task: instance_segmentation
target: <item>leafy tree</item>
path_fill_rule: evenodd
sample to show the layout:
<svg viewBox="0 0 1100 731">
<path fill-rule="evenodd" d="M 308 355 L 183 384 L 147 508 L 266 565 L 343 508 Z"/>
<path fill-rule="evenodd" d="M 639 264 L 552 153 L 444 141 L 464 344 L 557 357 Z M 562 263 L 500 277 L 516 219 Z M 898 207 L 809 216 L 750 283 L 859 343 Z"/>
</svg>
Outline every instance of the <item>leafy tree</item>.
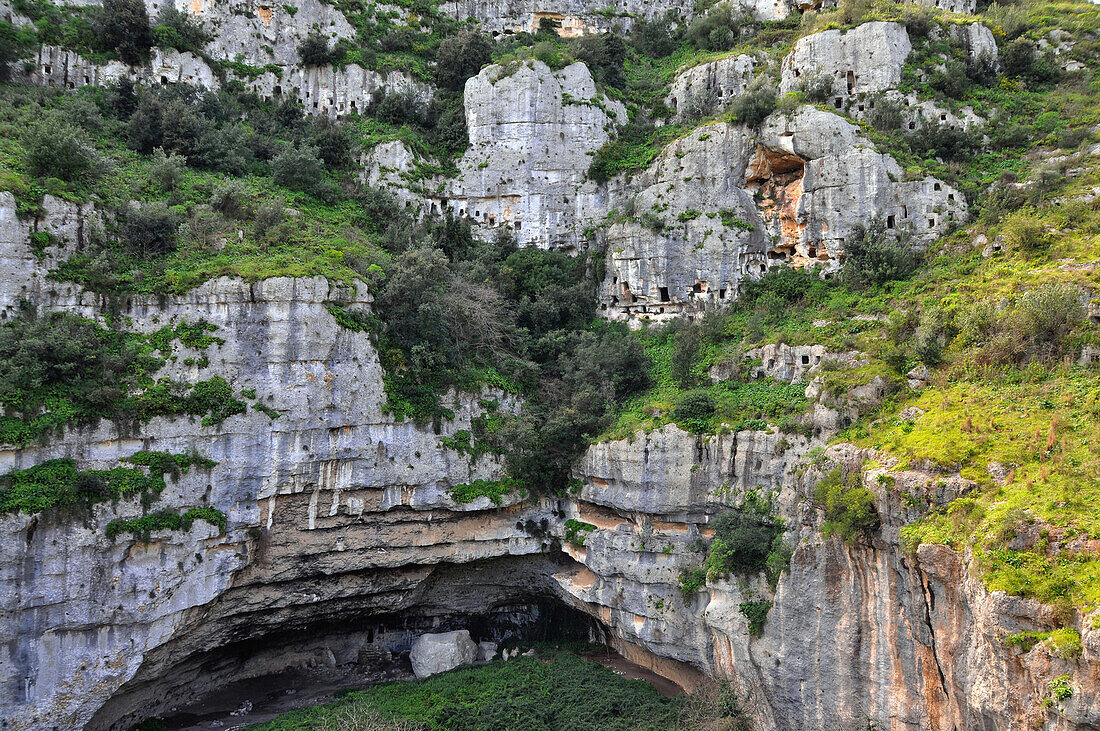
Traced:
<svg viewBox="0 0 1100 731">
<path fill-rule="evenodd" d="M 156 45 L 163 48 L 173 48 L 182 52 L 190 52 L 200 55 L 204 52 L 206 44 L 212 40 L 212 35 L 206 32 L 202 25 L 188 13 L 180 10 L 171 4 L 164 4 L 158 16 L 156 25 L 152 30 L 153 35 Z"/>
<path fill-rule="evenodd" d="M 28 27 L 18 28 L 9 22 L 0 22 L 0 82 L 8 81 L 10 73 L 10 65 L 15 62 L 28 56 L 36 46 L 36 38 L 32 28 Z"/>
<path fill-rule="evenodd" d="M 302 65 L 317 67 L 331 64 L 334 60 L 334 55 L 328 44 L 328 39 L 318 31 L 312 30 L 300 44 L 298 48 L 298 54 Z"/>
<path fill-rule="evenodd" d="M 272 174 L 277 183 L 292 189 L 312 193 L 319 191 L 324 182 L 325 170 L 317 148 L 307 145 L 301 145 L 296 147 L 288 146 L 271 163 Z"/>
<path fill-rule="evenodd" d="M 920 258 L 910 247 L 905 237 L 890 237 L 881 222 L 875 222 L 868 228 L 858 225 L 850 232 L 845 245 L 841 276 L 845 284 L 855 289 L 861 289 L 907 278 L 918 268 Z"/>
<path fill-rule="evenodd" d="M 149 59 L 149 53 L 154 43 L 153 35 L 145 5 L 142 0 L 104 0 L 96 25 L 101 44 L 116 51 L 120 59 L 129 65 L 138 65 L 146 63 Z"/>
<path fill-rule="evenodd" d="M 133 254 L 144 257 L 161 255 L 175 251 L 177 243 L 177 231 L 182 221 L 182 215 L 161 201 L 146 202 L 139 206 L 131 205 L 120 215 L 119 232 L 122 243 Z"/>
<path fill-rule="evenodd" d="M 464 30 L 459 33 L 444 39 L 438 49 L 434 77 L 437 85 L 444 89 L 461 91 L 469 78 L 477 75 L 482 67 L 491 61 L 491 46 L 489 40 L 477 30 Z"/>
<path fill-rule="evenodd" d="M 40 177 L 53 177 L 69 182 L 76 182 L 88 177 L 97 175 L 100 163 L 99 157 L 81 132 L 53 117 L 49 117 L 31 131 L 26 141 L 27 163 L 31 172 Z"/>
<path fill-rule="evenodd" d="M 698 389 L 698 390 L 689 391 L 683 395 L 673 411 L 673 418 L 676 422 L 690 431 L 702 432 L 706 430 L 716 411 L 716 402 L 707 390 Z"/>
<path fill-rule="evenodd" d="M 737 97 L 729 109 L 738 123 L 753 127 L 759 126 L 776 108 L 776 92 L 770 81 L 766 76 L 758 75 L 750 83 L 745 92 Z"/>
</svg>

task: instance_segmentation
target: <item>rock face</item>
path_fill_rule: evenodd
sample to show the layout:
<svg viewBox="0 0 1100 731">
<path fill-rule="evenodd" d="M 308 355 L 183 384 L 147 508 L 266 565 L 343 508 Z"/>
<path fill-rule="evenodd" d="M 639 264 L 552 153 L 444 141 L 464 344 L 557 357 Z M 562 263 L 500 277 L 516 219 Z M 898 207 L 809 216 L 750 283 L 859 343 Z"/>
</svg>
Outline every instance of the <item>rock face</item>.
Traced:
<svg viewBox="0 0 1100 731">
<path fill-rule="evenodd" d="M 680 74 L 673 80 L 666 105 L 674 111 L 674 119 L 680 120 L 686 117 L 706 115 L 726 110 L 746 88 L 751 78 L 754 65 L 751 57 L 743 54 L 713 61 L 695 66 Z"/>
<path fill-rule="evenodd" d="M 850 545 L 820 537 L 821 516 L 809 498 L 815 482 L 830 464 L 857 464 L 867 455 L 843 444 L 818 453 L 825 467 L 806 463 L 836 427 L 837 405 L 816 385 L 816 364 L 800 360 L 829 354 L 793 349 L 760 352 L 766 376 L 804 380 L 816 399 L 815 437 L 751 430 L 704 438 L 672 426 L 591 447 L 578 468 L 581 492 L 563 501 L 456 504 L 449 486 L 502 474 L 491 458 L 473 462 L 440 446 L 439 434 L 386 416 L 378 360 L 367 335 L 339 329 L 326 306 L 369 307 L 365 291 L 333 288 L 320 278 L 247 283 L 224 278 L 164 301 L 139 296 L 121 304 L 138 330 L 206 318 L 225 343 L 209 347 L 206 367 L 170 364 L 162 374 L 186 380 L 218 374 L 282 416 L 274 421 L 254 409 L 210 427 L 187 419 L 160 418 L 124 434 L 109 423 L 71 430 L 46 445 L 0 449 L 0 472 L 67 455 L 84 467 L 109 467 L 138 449 L 200 453 L 218 462 L 211 470 L 194 469 L 168 486 L 153 508 L 217 507 L 229 517 L 225 534 L 200 520 L 187 532 L 158 530 L 147 539 L 105 536 L 108 521 L 142 514 L 137 498 L 95 506 L 85 515 L 5 515 L 0 518 L 0 699 L 9 729 L 120 729 L 227 682 L 301 665 L 353 663 L 412 649 L 417 636 L 462 629 L 473 615 L 501 624 L 533 616 L 532 597 L 555 598 L 599 621 L 611 643 L 630 657 L 690 687 L 705 674 L 730 673 L 749 695 L 765 729 L 817 729 L 869 719 L 892 728 L 1022 728 L 1042 719 L 1039 703 L 1051 678 L 1096 666 L 1100 637 L 1088 624 L 1081 626 L 1085 653 L 1077 661 L 1052 657 L 1038 646 L 1026 654 L 1003 643 L 1003 634 L 1051 627 L 1051 612 L 1038 603 L 987 593 L 968 571 L 968 557 L 931 545 L 910 556 L 900 548 L 899 528 L 915 516 L 906 493 L 938 506 L 972 488 L 967 482 L 919 472 L 894 472 L 895 485 L 865 475 L 884 525 L 872 541 Z M 699 546 L 712 518 L 749 493 L 773 494 L 795 555 L 774 590 L 761 575 L 711 581 L 684 599 L 677 575 L 702 561 Z M 26 283 L 24 289 L 5 281 L 4 308 L 26 298 L 40 307 L 94 314 L 95 299 L 44 278 L 53 260 L 78 243 L 94 210 L 48 199 L 41 220 L 19 221 L 7 193 L 0 200 L 0 265 Z M 1100 707 L 1083 685 L 1048 728 L 1083 729 L 1100 722 Z M 442 654 L 414 652 L 429 670 L 476 659 L 479 648 L 460 632 Z M 441 435 L 468 428 L 481 408 L 473 397 L 455 398 Z M 584 544 L 554 547 L 568 517 L 593 524 Z M 742 603 L 774 601 L 759 638 L 751 636 Z M 726 150 L 746 157 L 754 142 L 743 130 L 718 127 Z M 26 240 L 32 229 L 53 231 L 61 242 L 36 256 Z M 793 145 L 803 155 L 824 153 L 833 142 Z M 548 535 L 524 527 L 544 521 Z"/>
<path fill-rule="evenodd" d="M 660 321 L 685 314 L 689 316 L 735 298 L 744 279 L 761 276 L 771 264 L 839 266 L 846 238 L 858 227 L 880 222 L 890 236 L 904 234 L 913 246 L 924 246 L 967 218 L 966 201 L 959 191 L 932 177 L 911 181 L 892 157 L 877 152 L 853 125 L 836 115 L 804 106 L 790 116 L 779 112 L 766 119 L 759 133 L 726 122 L 704 125 L 670 144 L 647 169 L 627 181 L 617 181 L 608 202 L 615 206 L 602 223 L 607 251 L 607 273 L 600 291 L 600 313 L 611 319 Z"/>
<path fill-rule="evenodd" d="M 784 93 L 797 90 L 805 83 L 817 77 L 831 80 L 835 104 L 839 109 L 850 96 L 896 89 L 901 79 L 902 68 L 912 48 L 908 35 L 903 25 L 891 22 L 868 22 L 844 33 L 838 30 L 831 30 L 809 35 L 796 42 L 791 52 L 783 61 L 780 89 Z"/>
<path fill-rule="evenodd" d="M 452 632 L 436 634 L 424 634 L 417 638 L 410 651 L 410 659 L 416 678 L 423 678 L 474 662 L 477 658 L 479 647 L 473 641 L 468 630 L 458 630 Z"/>
<path fill-rule="evenodd" d="M 629 29 L 637 19 L 658 20 L 671 12 L 689 21 L 696 13 L 698 5 L 686 0 L 661 0 L 649 3 L 636 0 L 621 0 L 614 8 L 616 12 L 612 14 L 607 12 L 608 5 L 595 0 L 562 0 L 555 2 L 544 0 L 522 0 L 518 2 L 506 2 L 502 0 L 449 0 L 442 5 L 442 11 L 459 20 L 476 20 L 484 30 L 495 35 L 538 32 L 541 22 L 550 21 L 561 36 L 570 38 L 593 32 L 601 32 L 613 29 Z M 780 20 L 788 16 L 793 7 L 820 6 L 820 2 L 794 2 L 790 0 L 739 0 L 738 4 L 758 20 Z"/>
<path fill-rule="evenodd" d="M 380 73 L 351 64 L 339 69 L 332 66 L 301 67 L 297 47 L 316 28 L 332 43 L 339 39 L 356 39 L 356 31 L 338 9 L 320 0 L 309 0 L 295 5 L 258 5 L 248 2 L 213 2 L 209 0 L 179 0 L 173 3 L 180 10 L 188 13 L 213 36 L 205 50 L 210 59 L 247 65 L 248 71 L 238 71 L 230 64 L 223 73 L 265 98 L 289 97 L 298 99 L 307 113 L 337 118 L 366 110 L 375 91 L 410 93 L 425 101 L 431 96 L 431 88 L 399 72 Z M 15 76 L 28 83 L 74 88 L 87 85 L 100 86 L 126 76 L 151 84 L 183 83 L 210 90 L 220 86 L 219 75 L 202 59 L 190 53 L 180 53 L 172 49 L 154 49 L 149 65 L 134 68 L 117 61 L 96 65 L 76 53 L 51 46 L 43 46 L 33 59 L 11 65 Z M 161 2 L 146 0 L 148 15 L 155 20 L 161 8 Z"/>
<path fill-rule="evenodd" d="M 611 219 L 606 235 L 607 273 L 600 294 L 600 310 L 608 318 L 663 320 L 733 300 L 744 277 L 760 276 L 766 270 L 764 225 L 750 196 L 742 188 L 742 175 L 755 143 L 753 134 L 741 126 L 719 123 L 701 127 L 668 146 L 648 169 L 634 178 L 629 186 L 638 192 L 624 203 L 619 219 Z"/>
<path fill-rule="evenodd" d="M 852 545 L 819 537 L 817 510 L 805 498 L 820 472 L 796 466 L 813 442 L 796 441 L 786 448 L 759 431 L 709 438 L 692 437 L 672 427 L 626 442 L 594 446 L 579 471 L 586 482 L 572 508 L 576 518 L 595 525 L 582 547 L 566 547 L 581 566 L 554 575 L 563 594 L 607 624 L 624 646 L 643 646 L 665 660 L 653 663 L 672 676 L 691 677 L 670 659 L 711 673 L 730 673 L 759 710 L 765 729 L 851 728 L 869 719 L 893 729 L 962 728 L 1088 728 L 1100 719 L 1100 707 L 1089 693 L 1068 703 L 1052 721 L 1039 703 L 1050 679 L 1095 664 L 1100 641 L 1094 630 L 1082 628 L 1086 649 L 1081 661 L 1063 660 L 1041 651 L 1021 653 L 1002 642 L 1004 635 L 1051 626 L 1049 610 L 1035 602 L 987 592 L 968 570 L 968 559 L 943 546 L 923 546 L 912 558 L 899 549 L 899 527 L 913 517 L 901 498 L 904 493 L 927 495 L 932 504 L 942 504 L 970 488 L 921 472 L 894 473 L 895 489 L 884 489 L 873 469 L 863 483 L 874 492 L 884 527 L 871 543 Z M 693 548 L 719 506 L 738 502 L 747 489 L 774 490 L 795 554 L 773 593 L 762 576 L 712 580 L 693 595 L 680 596 L 677 574 L 702 560 Z M 742 603 L 774 600 L 759 639 L 751 636 Z M 844 445 L 826 450 L 826 457 L 840 464 L 866 457 Z"/>
<path fill-rule="evenodd" d="M 594 183 L 585 181 L 592 154 L 607 142 L 611 125 L 626 120 L 626 108 L 599 93 L 585 64 L 577 62 L 556 72 L 540 61 L 517 62 L 514 68 L 488 66 L 466 84 L 464 101 L 470 144 L 460 163 L 458 178 L 448 183 L 446 195 L 429 199 L 432 211 L 448 210 L 471 219 L 486 233 L 499 226 L 510 230 L 520 244 L 550 248 L 583 249 L 583 221 L 590 210 L 603 208 L 601 192 Z"/>
<path fill-rule="evenodd" d="M 770 233 L 780 239 L 774 250 L 798 263 L 814 260 L 835 261 L 843 251 L 845 239 L 856 226 L 880 221 L 888 232 L 905 233 L 915 245 L 925 245 L 966 219 L 967 208 L 963 194 L 933 177 L 907 181 L 905 171 L 889 156 L 878 153 L 868 141 L 858 136 L 857 128 L 837 116 L 806 106 L 791 117 L 775 114 L 764 123 L 756 156 L 746 174 L 746 186 L 760 196 L 760 206 Z"/>
</svg>

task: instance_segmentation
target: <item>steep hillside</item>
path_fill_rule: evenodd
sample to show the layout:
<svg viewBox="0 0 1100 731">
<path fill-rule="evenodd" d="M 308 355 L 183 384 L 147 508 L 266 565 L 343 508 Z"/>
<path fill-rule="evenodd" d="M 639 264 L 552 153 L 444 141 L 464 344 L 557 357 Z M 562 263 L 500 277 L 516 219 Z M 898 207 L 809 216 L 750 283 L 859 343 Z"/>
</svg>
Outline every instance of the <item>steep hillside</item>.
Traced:
<svg viewBox="0 0 1100 731">
<path fill-rule="evenodd" d="M 725 722 L 783 729 L 1093 728 L 1100 725 L 1100 296 L 1100 7 L 1086 2 L 657 4 L 364 2 L 258 3 L 0 2 L 0 567 L 0 701 L 4 729 L 120 729 L 161 716 L 230 682 L 309 665 L 380 673 L 424 632 L 468 628 L 481 640 L 508 641 L 570 626 L 709 699 L 718 678 L 737 699 Z M 408 714 L 388 690 L 347 701 L 354 712 L 438 726 L 441 716 Z M 699 727 L 698 705 L 685 703 L 678 724 Z M 512 683 L 507 664 L 490 683 Z"/>
</svg>

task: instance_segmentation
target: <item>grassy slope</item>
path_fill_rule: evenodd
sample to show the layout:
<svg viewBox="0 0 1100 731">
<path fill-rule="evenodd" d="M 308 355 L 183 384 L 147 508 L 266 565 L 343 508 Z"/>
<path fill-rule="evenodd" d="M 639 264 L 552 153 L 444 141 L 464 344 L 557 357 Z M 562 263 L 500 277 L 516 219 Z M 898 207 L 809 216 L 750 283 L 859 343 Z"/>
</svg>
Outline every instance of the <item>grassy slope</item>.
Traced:
<svg viewBox="0 0 1100 731">
<path fill-rule="evenodd" d="M 596 663 L 562 651 L 541 647 L 537 657 L 520 657 L 506 662 L 498 661 L 486 666 L 461 668 L 420 681 L 386 683 L 349 694 L 336 703 L 293 711 L 271 722 L 250 727 L 250 731 L 275 731 L 318 727 L 337 718 L 378 715 L 387 720 L 406 720 L 421 723 L 425 729 L 465 728 L 502 729 L 506 728 L 587 730 L 592 729 L 665 729 L 675 727 L 680 702 L 663 698 L 654 687 L 642 681 L 625 679 Z"/>
</svg>

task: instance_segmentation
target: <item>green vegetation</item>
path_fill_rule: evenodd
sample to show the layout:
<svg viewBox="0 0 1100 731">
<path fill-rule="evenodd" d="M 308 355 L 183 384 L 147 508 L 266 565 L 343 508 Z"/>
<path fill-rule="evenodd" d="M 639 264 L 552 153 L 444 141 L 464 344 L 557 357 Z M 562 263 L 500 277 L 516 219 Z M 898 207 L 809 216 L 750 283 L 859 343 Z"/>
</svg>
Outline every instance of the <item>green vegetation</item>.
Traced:
<svg viewBox="0 0 1100 731">
<path fill-rule="evenodd" d="M 161 511 L 147 514 L 139 518 L 126 520 L 122 519 L 111 520 L 106 529 L 107 537 L 113 539 L 124 533 L 130 534 L 143 541 L 148 541 L 152 532 L 163 529 L 188 531 L 196 520 L 203 520 L 224 532 L 228 524 L 227 516 L 218 509 L 210 507 L 190 508 L 182 514 L 174 511 Z"/>
<path fill-rule="evenodd" d="M 450 493 L 458 503 L 468 503 L 480 497 L 488 497 L 496 505 L 501 505 L 503 496 L 513 492 L 523 492 L 527 491 L 527 485 L 518 479 L 510 478 L 506 478 L 499 480 L 491 480 L 479 479 L 467 484 L 457 485 L 451 488 Z"/>
<path fill-rule="evenodd" d="M 1035 645 L 1042 643 L 1051 655 L 1067 660 L 1071 660 L 1079 657 L 1083 649 L 1080 634 L 1075 628 L 1060 628 L 1059 629 L 1047 632 L 1036 632 L 1026 631 L 1004 637 L 1005 644 L 1013 647 L 1017 647 L 1026 652 L 1030 651 Z"/>
<path fill-rule="evenodd" d="M 705 568 L 701 566 L 681 570 L 678 577 L 682 597 L 685 604 L 689 604 L 693 599 L 696 593 L 705 586 L 707 578 L 707 572 Z"/>
<path fill-rule="evenodd" d="M 29 310 L 0 324 L 0 403 L 6 412 L 0 418 L 0 441 L 21 446 L 65 425 L 94 423 L 101 419 L 145 421 L 153 417 L 186 414 L 203 417 L 203 425 L 212 425 L 244 410 L 244 404 L 234 398 L 226 381 L 218 376 L 193 384 L 179 384 L 163 380 L 154 384 L 150 376 L 166 362 L 162 358 L 173 354 L 175 341 L 188 348 L 203 350 L 222 339 L 206 334 L 217 328 L 202 320 L 195 323 L 180 322 L 147 335 L 102 327 L 96 322 L 64 313 L 51 313 L 40 316 Z"/>
<path fill-rule="evenodd" d="M 589 523 L 572 519 L 567 519 L 564 524 L 565 530 L 563 538 L 565 542 L 570 543 L 579 547 L 583 547 L 588 533 L 594 530 L 598 527 Z"/>
<path fill-rule="evenodd" d="M 814 488 L 813 495 L 814 500 L 825 512 L 825 522 L 822 527 L 822 533 L 826 538 L 836 534 L 850 543 L 860 538 L 868 538 L 880 524 L 880 519 L 875 507 L 874 494 L 862 485 L 861 475 L 857 470 L 846 475 L 843 469 L 838 467 L 828 473 L 818 481 Z"/>
<path fill-rule="evenodd" d="M 193 455 L 173 455 L 168 453 L 142 451 L 124 459 L 131 464 L 147 468 L 147 472 L 140 469 L 120 466 L 107 470 L 78 470 L 74 460 L 67 458 L 46 461 L 27 469 L 13 471 L 0 478 L 0 512 L 37 512 L 57 507 L 62 508 L 120 499 L 132 495 L 140 495 L 146 504 L 164 489 L 166 475 L 173 479 L 195 466 L 207 469 L 217 464 L 207 459 Z"/>
<path fill-rule="evenodd" d="M 405 721 L 424 729 L 481 728 L 506 728 L 602 730 L 666 729 L 676 727 L 681 701 L 662 697 L 656 689 L 644 681 L 624 679 L 596 663 L 548 646 L 539 646 L 537 657 L 522 657 L 478 667 L 467 666 L 420 681 L 385 683 L 350 693 L 335 703 L 290 712 L 270 722 L 249 727 L 250 731 L 276 731 L 321 727 L 340 718 L 361 719 L 347 727 L 362 728 L 363 718 L 375 717 L 394 723 Z"/>
<path fill-rule="evenodd" d="M 740 604 L 739 609 L 749 622 L 749 630 L 751 636 L 758 637 L 762 636 L 767 615 L 774 602 L 769 600 L 752 600 Z"/>
</svg>

